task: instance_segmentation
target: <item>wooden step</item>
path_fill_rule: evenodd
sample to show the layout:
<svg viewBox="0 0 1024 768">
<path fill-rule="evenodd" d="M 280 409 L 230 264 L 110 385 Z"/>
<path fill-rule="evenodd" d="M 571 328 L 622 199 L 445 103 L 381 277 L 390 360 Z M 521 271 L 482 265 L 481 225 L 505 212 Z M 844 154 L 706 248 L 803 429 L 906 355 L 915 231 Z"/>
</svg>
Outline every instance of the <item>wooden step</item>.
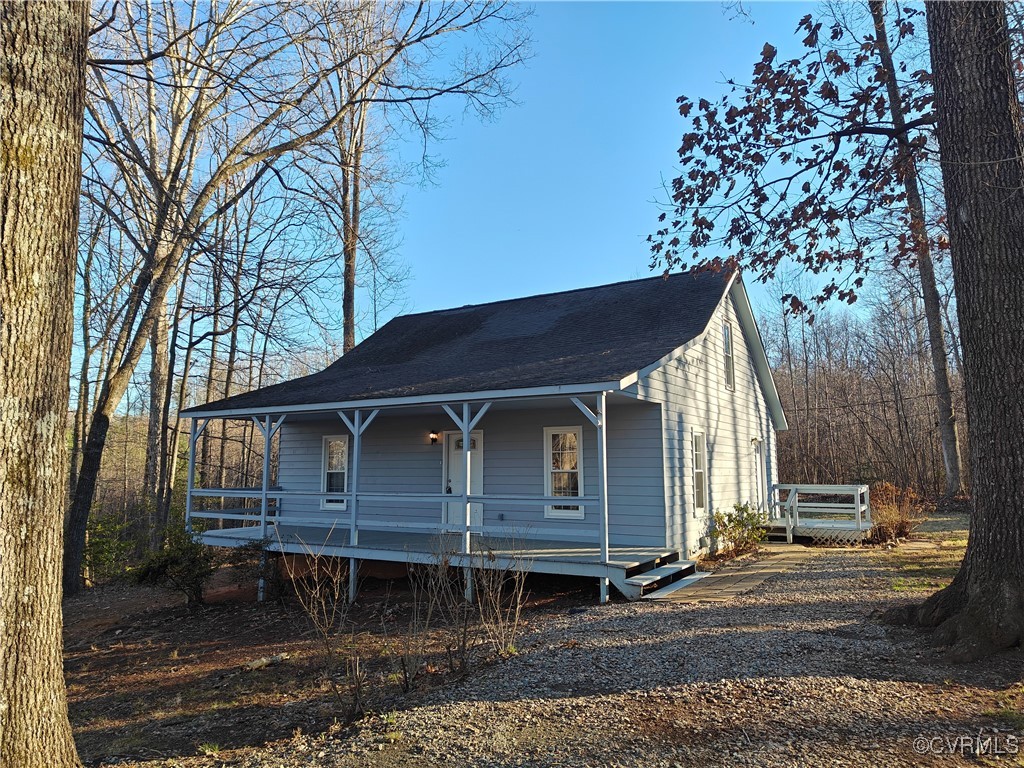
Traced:
<svg viewBox="0 0 1024 768">
<path fill-rule="evenodd" d="M 694 573 L 671 583 L 658 590 L 641 595 L 641 599 L 646 600 L 653 600 L 666 599 L 671 595 L 683 589 L 709 575 L 708 572 L 694 572 Z"/>
<path fill-rule="evenodd" d="M 651 560 L 639 563 L 627 569 L 625 576 L 631 577 L 680 560 L 680 553 L 677 551 L 666 552 L 666 553 Z"/>
<path fill-rule="evenodd" d="M 667 581 L 673 577 L 687 575 L 685 573 L 693 570 L 694 564 L 690 561 L 680 561 L 658 567 L 627 578 L 624 583 L 634 586 L 644 588 L 659 582 Z"/>
</svg>

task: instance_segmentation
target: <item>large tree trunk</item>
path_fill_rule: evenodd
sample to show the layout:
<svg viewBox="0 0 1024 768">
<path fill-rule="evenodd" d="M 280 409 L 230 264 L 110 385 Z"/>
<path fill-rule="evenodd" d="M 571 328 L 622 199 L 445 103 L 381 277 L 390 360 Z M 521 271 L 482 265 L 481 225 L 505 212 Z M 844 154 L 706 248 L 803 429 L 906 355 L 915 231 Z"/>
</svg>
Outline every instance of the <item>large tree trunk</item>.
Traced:
<svg viewBox="0 0 1024 768">
<path fill-rule="evenodd" d="M 67 438 L 79 182 L 82 142 L 88 5 L 84 3 L 4 3 L 0 5 L 0 375 L 0 577 L 0 766 L 60 768 L 79 765 L 68 719 L 62 664 L 60 557 L 69 465 Z"/>
<path fill-rule="evenodd" d="M 953 646 L 952 655 L 966 660 L 1019 644 L 1024 636 L 1024 454 L 1021 443 L 1024 428 L 1024 280 L 1024 126 L 1014 81 L 1004 4 L 997 2 L 952 3 L 930 2 L 927 9 L 941 163 L 949 220 L 952 260 L 963 355 L 973 489 L 970 537 L 964 561 L 952 584 L 926 601 L 916 616 L 923 625 L 938 626 L 937 641 Z"/>
<path fill-rule="evenodd" d="M 884 13 L 884 0 L 872 0 L 869 4 L 873 19 L 880 60 L 887 73 L 886 83 L 893 126 L 900 132 L 900 139 L 903 150 L 900 155 L 908 211 L 924 306 L 938 414 L 938 425 L 943 455 L 947 495 L 955 495 L 962 492 L 961 459 L 942 317 L 942 306 L 936 282 L 916 161 L 909 151 L 909 138 L 906 133 L 902 98 L 896 78 L 896 71 L 888 39 Z"/>
</svg>

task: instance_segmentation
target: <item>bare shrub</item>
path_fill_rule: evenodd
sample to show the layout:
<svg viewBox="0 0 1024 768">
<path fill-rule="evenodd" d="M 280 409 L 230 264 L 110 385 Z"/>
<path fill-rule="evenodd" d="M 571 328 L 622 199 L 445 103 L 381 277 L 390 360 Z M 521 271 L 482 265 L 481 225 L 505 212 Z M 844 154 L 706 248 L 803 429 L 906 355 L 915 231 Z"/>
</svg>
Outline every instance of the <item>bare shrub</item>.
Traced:
<svg viewBox="0 0 1024 768">
<path fill-rule="evenodd" d="M 300 539 L 300 545 L 303 552 L 301 569 L 294 558 L 283 557 L 285 568 L 299 604 L 313 628 L 318 640 L 323 675 L 339 703 L 346 708 L 349 721 L 362 716 L 366 678 L 362 671 L 359 656 L 345 652 L 341 634 L 347 623 L 350 605 L 347 600 L 348 563 L 343 559 L 326 555 L 322 546 L 318 548 L 310 546 Z M 343 673 L 345 680 L 344 684 L 338 684 Z"/>
<path fill-rule="evenodd" d="M 522 609 L 525 601 L 526 575 L 522 550 L 514 544 L 507 548 L 504 564 L 499 566 L 499 558 L 490 547 L 478 554 L 478 563 L 474 569 L 474 588 L 479 620 L 483 633 L 497 655 L 502 659 L 517 654 L 516 641 L 520 633 Z"/>
<path fill-rule="evenodd" d="M 922 523 L 927 519 L 925 504 L 912 488 L 901 488 L 887 482 L 881 482 L 872 486 L 870 496 L 871 505 L 872 527 L 867 540 L 875 544 L 894 543 L 906 538 Z"/>
</svg>

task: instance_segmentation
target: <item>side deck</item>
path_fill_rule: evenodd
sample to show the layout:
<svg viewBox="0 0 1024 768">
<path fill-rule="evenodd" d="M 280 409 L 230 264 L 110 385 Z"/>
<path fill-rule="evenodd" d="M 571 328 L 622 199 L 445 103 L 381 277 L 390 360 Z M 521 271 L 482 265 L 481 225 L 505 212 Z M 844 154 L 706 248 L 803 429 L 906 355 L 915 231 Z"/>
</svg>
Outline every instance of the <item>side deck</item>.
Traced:
<svg viewBox="0 0 1024 768">
<path fill-rule="evenodd" d="M 769 537 L 776 538 L 784 537 L 789 544 L 795 539 L 803 539 L 820 544 L 854 544 L 862 542 L 870 533 L 872 526 L 870 503 L 870 491 L 867 485 L 836 485 L 780 484 L 775 486 L 772 513 L 769 520 Z"/>
</svg>

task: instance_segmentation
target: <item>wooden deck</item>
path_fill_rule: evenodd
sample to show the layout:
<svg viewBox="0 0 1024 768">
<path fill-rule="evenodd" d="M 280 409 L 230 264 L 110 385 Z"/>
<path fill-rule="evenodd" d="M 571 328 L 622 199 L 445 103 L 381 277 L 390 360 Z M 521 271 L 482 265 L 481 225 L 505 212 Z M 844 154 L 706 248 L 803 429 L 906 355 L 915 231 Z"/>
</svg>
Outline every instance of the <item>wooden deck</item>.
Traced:
<svg viewBox="0 0 1024 768">
<path fill-rule="evenodd" d="M 643 590 L 629 580 L 638 573 L 652 570 L 671 562 L 690 568 L 691 563 L 679 560 L 679 553 L 663 547 L 610 546 L 608 562 L 603 563 L 598 545 L 567 541 L 473 536 L 471 554 L 461 552 L 461 536 L 457 534 L 437 534 L 395 531 L 360 531 L 357 546 L 349 545 L 349 529 L 280 524 L 271 526 L 267 542 L 267 550 L 297 554 L 312 552 L 334 557 L 406 563 L 432 563 L 443 557 L 454 567 L 521 570 L 529 572 L 608 578 L 627 598 L 637 599 Z M 209 530 L 198 534 L 198 539 L 209 546 L 235 547 L 262 541 L 259 525 L 235 528 Z"/>
</svg>

